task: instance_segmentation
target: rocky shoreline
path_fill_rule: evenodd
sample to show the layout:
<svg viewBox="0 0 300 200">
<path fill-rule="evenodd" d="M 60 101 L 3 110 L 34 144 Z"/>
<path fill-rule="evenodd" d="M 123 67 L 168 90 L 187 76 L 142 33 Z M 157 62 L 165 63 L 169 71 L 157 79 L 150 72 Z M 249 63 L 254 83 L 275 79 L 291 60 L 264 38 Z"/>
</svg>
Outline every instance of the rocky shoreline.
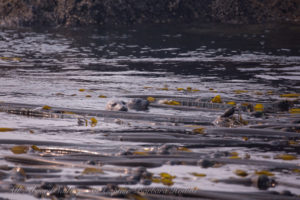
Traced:
<svg viewBox="0 0 300 200">
<path fill-rule="evenodd" d="M 52 26 L 73 26 L 96 25 L 117 25 L 144 24 L 167 23 L 215 22 L 234 24 L 281 23 L 289 23 L 300 24 L 300 0 L 200 0 L 148 0 L 144 1 L 128 0 L 31 0 L 0 0 L 0 26 L 5 27 L 30 26 L 37 26 L 41 25 Z"/>
</svg>

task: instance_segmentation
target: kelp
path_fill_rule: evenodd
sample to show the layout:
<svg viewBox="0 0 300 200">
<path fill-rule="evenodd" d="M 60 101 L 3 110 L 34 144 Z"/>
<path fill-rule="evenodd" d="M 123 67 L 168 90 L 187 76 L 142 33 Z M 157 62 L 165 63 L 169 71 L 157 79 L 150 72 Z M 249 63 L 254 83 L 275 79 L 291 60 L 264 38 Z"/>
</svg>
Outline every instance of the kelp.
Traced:
<svg viewBox="0 0 300 200">
<path fill-rule="evenodd" d="M 274 176 L 274 173 L 270 172 L 266 170 L 263 170 L 259 171 L 255 171 L 255 174 L 258 175 L 263 175 L 270 176 Z"/>
<path fill-rule="evenodd" d="M 238 169 L 233 172 L 238 176 L 244 177 L 248 176 L 248 173 L 247 172 L 243 170 Z"/>
<path fill-rule="evenodd" d="M 190 174 L 193 175 L 193 176 L 203 178 L 201 177 L 206 177 L 207 175 L 203 173 L 199 173 L 193 172 Z"/>
<path fill-rule="evenodd" d="M 211 103 L 222 103 L 223 102 L 220 95 L 215 96 L 213 99 L 212 97 Z"/>
<path fill-rule="evenodd" d="M 74 113 L 78 115 L 84 115 L 100 117 L 109 118 L 121 118 L 135 120 L 151 121 L 164 122 L 185 123 L 190 124 L 211 125 L 211 120 L 195 118 L 181 116 L 165 115 L 145 114 L 125 112 L 119 111 L 94 110 L 82 109 L 76 109 L 64 108 L 52 107 L 50 111 L 46 110 L 38 111 L 40 110 L 36 109 L 42 106 L 38 105 L 20 104 L 12 103 L 0 103 L 0 111 L 4 111 L 9 113 L 20 114 L 29 116 L 44 117 L 49 117 L 58 118 L 71 117 L 70 115 L 66 116 L 61 113 L 66 112 L 70 112 Z M 74 116 L 74 118 L 76 117 L 78 116 Z"/>
<path fill-rule="evenodd" d="M 5 128 L 1 127 L 0 130 L 0 132 L 9 132 L 14 131 L 17 129 L 11 128 Z"/>
<path fill-rule="evenodd" d="M 300 97 L 300 94 L 296 93 L 292 93 L 288 94 L 281 94 L 280 97 L 291 98 L 296 98 Z"/>
<path fill-rule="evenodd" d="M 20 62 L 22 59 L 18 57 L 0 57 L 0 60 L 9 61 L 11 61 Z"/>
<path fill-rule="evenodd" d="M 175 177 L 177 176 L 173 176 L 168 173 L 164 172 L 163 172 L 158 175 L 160 176 L 157 176 L 151 177 L 151 181 L 155 183 L 160 183 L 167 186 L 171 186 L 175 184 L 174 183 L 173 179 L 177 178 Z"/>
<path fill-rule="evenodd" d="M 202 173 L 197 170 L 187 173 L 188 177 L 181 178 L 177 173 L 163 171 L 154 174 L 147 172 L 147 169 L 175 165 L 185 165 L 206 168 L 210 167 L 224 169 L 223 165 L 234 165 L 234 170 L 227 174 L 236 175 L 234 180 L 230 179 L 217 180 L 216 184 L 222 182 L 228 184 L 240 184 L 244 186 L 254 186 L 259 189 L 263 188 L 257 177 L 269 177 L 268 181 L 276 172 L 276 178 L 282 175 L 282 171 L 296 174 L 299 167 L 295 162 L 291 162 L 296 158 L 300 150 L 297 142 L 300 137 L 299 133 L 294 132 L 278 131 L 270 130 L 275 125 L 265 123 L 273 120 L 259 120 L 266 124 L 254 125 L 256 121 L 250 121 L 252 128 L 247 127 L 241 128 L 216 128 L 206 119 L 208 123 L 204 125 L 200 118 L 160 115 L 145 113 L 127 113 L 111 112 L 100 110 L 72 109 L 53 107 L 44 110 L 42 105 L 35 105 L 0 103 L 0 110 L 12 113 L 20 112 L 28 116 L 32 113 L 43 116 L 76 119 L 80 117 L 86 120 L 88 125 L 81 132 L 88 134 L 95 134 L 97 139 L 110 141 L 117 140 L 121 145 L 130 144 L 131 148 L 114 152 L 103 153 L 97 145 L 64 143 L 65 142 L 25 140 L 21 139 L 11 140 L 0 139 L 1 144 L 12 144 L 11 148 L 21 155 L 4 155 L 5 161 L 20 166 L 19 172 L 13 170 L 15 166 L 0 167 L 0 172 L 3 171 L 3 177 L 14 177 L 15 179 L 26 180 L 25 185 L 22 191 L 26 191 L 26 185 L 36 185 L 44 182 L 43 187 L 54 185 L 61 186 L 64 192 L 70 185 L 75 186 L 73 197 L 89 197 L 97 199 L 97 191 L 90 192 L 88 187 L 99 186 L 119 187 L 116 185 L 135 185 L 139 184 L 148 185 L 156 183 L 163 185 L 167 188 L 166 192 L 172 192 L 173 188 L 185 178 L 195 181 L 210 180 L 210 172 Z M 180 196 L 175 194 L 143 193 L 142 191 L 152 187 L 146 187 L 139 191 L 133 189 L 121 188 L 127 195 L 118 195 L 113 197 L 120 198 L 145 199 L 149 198 L 166 199 L 247 199 L 281 199 L 283 196 L 266 193 L 259 195 L 255 193 L 242 193 L 238 192 L 224 193 L 217 191 L 206 191 L 196 188 L 189 192 L 179 189 Z M 145 120 L 140 122 L 175 122 L 176 126 L 169 124 L 164 125 L 156 124 L 148 128 L 129 127 L 118 130 L 106 130 L 101 127 L 102 123 L 97 120 L 101 117 L 108 118 L 117 118 L 133 120 Z M 173 99 L 181 105 L 162 105 L 173 110 L 176 107 L 189 110 L 208 109 L 220 111 L 230 108 L 236 111 L 239 101 L 235 104 L 202 102 L 192 98 L 190 103 L 185 98 Z M 276 152 L 274 157 L 270 156 L 264 159 L 280 158 L 286 161 L 278 162 L 267 160 L 256 160 L 254 155 L 246 155 L 234 150 L 230 152 L 220 150 L 225 147 L 253 148 L 253 150 Z M 297 184 L 282 182 L 282 186 L 296 188 Z M 68 180 L 63 175 L 68 168 L 76 170 L 68 175 Z M 159 100 L 154 94 L 151 106 L 157 106 L 155 102 Z M 31 128 L 36 135 L 44 130 Z M 210 150 L 201 152 L 200 148 L 214 147 Z M 108 172 L 121 173 L 115 176 L 106 173 Z M 193 92 L 193 88 L 185 89 L 185 92 Z M 53 192 L 50 196 L 58 197 L 58 193 Z M 291 127 L 293 123 L 288 123 L 285 127 Z M 102 194 L 101 198 L 112 198 Z M 27 129 L 18 129 L 18 131 L 30 131 Z M 243 167 L 250 167 L 256 171 L 247 169 Z M 291 116 L 285 116 L 288 122 Z M 284 122 L 276 123 L 280 127 Z M 51 133 L 57 130 L 46 130 Z M 65 129 L 68 133 L 74 131 Z M 65 198 L 71 193 L 65 193 Z M 22 177 L 22 170 L 26 173 Z M 221 100 L 225 102 L 231 101 Z"/>
<path fill-rule="evenodd" d="M 13 152 L 15 154 L 26 154 L 29 149 L 29 147 L 27 146 L 15 146 L 11 148 L 10 147 L 11 152 Z"/>
</svg>

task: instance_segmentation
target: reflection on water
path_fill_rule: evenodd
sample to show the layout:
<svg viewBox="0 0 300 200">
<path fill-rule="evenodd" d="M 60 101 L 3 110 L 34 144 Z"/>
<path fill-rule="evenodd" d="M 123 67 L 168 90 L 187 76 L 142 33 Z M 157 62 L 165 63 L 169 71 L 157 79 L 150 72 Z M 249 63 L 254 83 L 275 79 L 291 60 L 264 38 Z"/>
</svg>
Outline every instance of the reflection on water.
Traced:
<svg viewBox="0 0 300 200">
<path fill-rule="evenodd" d="M 115 29 L 90 27 L 71 29 L 58 28 L 54 29 L 44 28 L 38 30 L 28 29 L 0 29 L 0 101 L 57 106 L 75 108 L 104 109 L 107 101 L 112 98 L 118 98 L 127 99 L 123 96 L 138 94 L 143 95 L 169 95 L 197 97 L 212 97 L 220 93 L 224 98 L 237 99 L 265 99 L 262 95 L 269 91 L 273 91 L 273 98 L 279 98 L 278 94 L 287 93 L 300 93 L 300 27 L 268 26 L 231 26 L 208 24 L 193 28 L 182 25 L 171 26 L 167 25 L 140 27 L 130 27 Z M 86 133 L 76 126 L 77 121 L 70 119 L 32 119 L 1 113 L 0 127 L 30 128 L 34 127 L 42 129 L 35 135 L 30 135 L 30 139 L 66 140 L 72 134 L 68 140 L 77 143 L 101 144 L 110 151 L 117 148 L 124 148 L 132 143 L 105 143 L 90 132 Z M 170 114 L 189 116 L 217 116 L 213 113 L 176 110 L 165 110 L 158 108 L 151 108 L 149 113 Z M 250 92 L 242 97 L 233 92 L 235 90 L 246 90 Z M 189 93 L 176 89 L 191 87 L 198 90 Z M 101 127 L 109 127 L 115 129 L 119 126 L 103 122 Z M 21 131 L 11 135 L 12 138 L 23 137 L 25 133 Z M 158 90 L 167 86 L 168 90 Z M 99 98 L 100 94 L 108 98 Z M 45 131 L 48 127 L 52 132 Z M 86 89 L 81 93 L 79 89 Z"/>
<path fill-rule="evenodd" d="M 80 88 L 92 89 L 98 93 L 103 93 L 111 97 L 131 93 L 149 93 L 143 86 L 150 86 L 157 87 L 166 84 L 173 88 L 190 86 L 201 90 L 212 87 L 220 91 L 237 88 L 252 89 L 276 89 L 297 91 L 299 88 L 300 40 L 298 36 L 300 31 L 300 27 L 291 27 L 269 26 L 263 27 L 247 26 L 241 31 L 240 27 L 230 26 L 203 25 L 197 28 L 159 26 L 149 27 L 134 27 L 119 29 L 78 28 L 73 30 L 57 29 L 27 30 L 29 29 L 11 30 L 2 29 L 0 35 L 1 57 L 16 57 L 21 58 L 21 62 L 10 60 L 0 59 L 1 72 L 1 99 L 7 101 L 24 101 L 30 103 L 38 101 L 61 105 L 66 103 L 54 94 L 56 93 L 73 94 Z M 103 106 L 101 100 L 82 98 L 69 98 L 67 106 L 87 106 L 82 101 L 92 101 L 91 105 Z"/>
</svg>

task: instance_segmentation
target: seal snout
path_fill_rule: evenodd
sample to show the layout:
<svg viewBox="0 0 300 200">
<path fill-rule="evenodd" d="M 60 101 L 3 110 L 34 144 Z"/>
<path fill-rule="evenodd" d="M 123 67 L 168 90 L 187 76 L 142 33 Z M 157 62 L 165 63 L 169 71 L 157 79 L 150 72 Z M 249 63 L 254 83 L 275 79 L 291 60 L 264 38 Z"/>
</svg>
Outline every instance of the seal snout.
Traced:
<svg viewBox="0 0 300 200">
<path fill-rule="evenodd" d="M 122 106 L 120 110 L 118 111 L 126 111 L 124 112 L 128 111 L 128 108 L 126 106 Z"/>
</svg>

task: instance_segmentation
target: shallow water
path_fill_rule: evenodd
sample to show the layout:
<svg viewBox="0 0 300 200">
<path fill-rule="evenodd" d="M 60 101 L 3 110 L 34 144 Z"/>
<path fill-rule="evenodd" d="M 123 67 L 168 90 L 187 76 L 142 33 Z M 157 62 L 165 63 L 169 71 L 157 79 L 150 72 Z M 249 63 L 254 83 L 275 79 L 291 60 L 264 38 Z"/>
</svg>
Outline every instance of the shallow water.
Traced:
<svg viewBox="0 0 300 200">
<path fill-rule="evenodd" d="M 280 99 L 279 94 L 300 92 L 300 27 L 272 25 L 260 26 L 231 26 L 208 24 L 193 26 L 175 25 L 126 27 L 117 29 L 89 27 L 69 29 L 60 28 L 20 29 L 0 29 L 0 101 L 83 109 L 104 110 L 106 102 L 111 99 L 119 99 L 128 100 L 128 95 L 165 95 L 191 97 L 213 97 L 219 93 L 224 99 L 230 100 L 261 101 L 273 99 Z M 141 148 L 148 143 L 137 143 L 106 140 L 100 131 L 126 129 L 128 124 L 117 124 L 112 120 L 100 118 L 96 127 L 85 127 L 78 126 L 76 117 L 66 119 L 40 118 L 28 117 L 4 113 L 0 113 L 0 127 L 19 128 L 15 132 L 1 133 L 0 139 L 25 139 L 58 141 L 91 146 L 79 147 L 103 153 L 116 153 L 129 148 Z M 253 188 L 213 183 L 210 179 L 227 177 L 228 171 L 232 171 L 231 166 L 221 170 L 211 169 L 201 171 L 209 176 L 202 181 L 195 178 L 190 181 L 183 178 L 191 171 L 200 171 L 198 167 L 165 166 L 153 170 L 153 172 L 166 171 L 181 177 L 174 186 L 189 188 L 199 187 L 203 189 L 233 191 L 238 187 L 242 191 L 257 191 Z M 144 113 L 171 115 L 214 118 L 223 112 L 189 111 L 166 109 L 154 107 Z M 264 157 L 258 151 L 241 148 L 235 151 L 242 153 L 249 152 L 255 157 Z M 133 129 L 137 127 L 148 127 L 155 126 L 150 122 L 144 123 L 131 121 Z M 1 145 L 1 154 L 11 154 L 7 149 L 7 145 Z M 176 88 L 187 88 L 198 89 L 194 92 L 180 91 Z M 290 178 L 291 182 L 299 180 L 299 175 Z M 234 90 L 247 90 L 247 92 L 238 94 Z M 289 189 L 299 195 L 300 189 Z M 253 172 L 256 168 L 245 168 Z M 272 95 L 266 95 L 268 91 L 272 91 Z M 1 164 L 8 163 L 0 159 Z M 35 130 L 31 135 L 28 130 Z M 103 95 L 108 98 L 98 98 Z M 169 126 L 169 123 L 159 125 Z M 79 89 L 86 89 L 81 93 Z"/>
</svg>

